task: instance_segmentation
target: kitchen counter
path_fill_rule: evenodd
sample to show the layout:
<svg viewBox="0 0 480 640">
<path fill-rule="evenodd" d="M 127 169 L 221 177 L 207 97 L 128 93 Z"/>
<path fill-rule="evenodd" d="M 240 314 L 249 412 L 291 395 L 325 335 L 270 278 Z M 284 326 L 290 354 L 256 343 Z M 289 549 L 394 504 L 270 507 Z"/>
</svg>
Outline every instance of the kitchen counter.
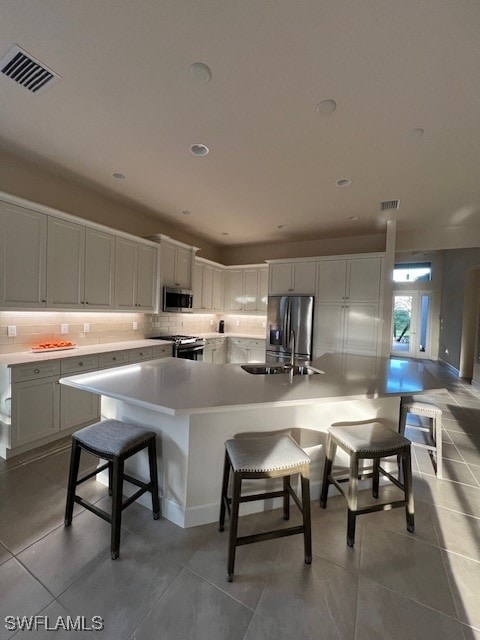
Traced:
<svg viewBox="0 0 480 640">
<path fill-rule="evenodd" d="M 266 338 L 265 333 L 259 334 L 233 333 L 235 332 L 222 333 L 216 332 L 199 333 L 198 336 L 205 339 L 226 338 L 237 338 L 259 340 L 265 340 Z"/>
<path fill-rule="evenodd" d="M 42 353 L 35 353 L 28 351 L 0 355 L 0 366 L 10 366 L 35 362 L 54 360 L 84 355 L 98 354 L 103 353 L 154 346 L 165 344 L 171 344 L 171 341 L 144 339 L 84 346 L 79 346 L 72 349 L 67 349 Z"/>
<path fill-rule="evenodd" d="M 266 376 L 248 374 L 237 364 L 220 365 L 170 358 L 125 366 L 112 371 L 104 371 L 61 379 L 60 383 L 102 395 L 102 416 L 149 427 L 156 431 L 158 440 L 159 483 L 162 489 L 162 515 L 183 528 L 217 521 L 224 454 L 224 441 L 239 434 L 264 435 L 273 432 L 290 432 L 311 457 L 311 484 L 312 500 L 319 496 L 327 427 L 335 423 L 377 420 L 397 431 L 401 395 L 442 389 L 441 383 L 429 373 L 425 364 L 413 361 L 327 354 L 312 364 L 325 371 L 325 375 L 297 376 L 291 382 L 286 374 Z M 148 481 L 148 461 L 143 451 L 127 461 L 126 470 Z M 242 504 L 243 513 L 279 506 L 274 499 L 265 506 L 261 501 Z M 147 495 L 139 498 L 148 507 Z"/>
</svg>

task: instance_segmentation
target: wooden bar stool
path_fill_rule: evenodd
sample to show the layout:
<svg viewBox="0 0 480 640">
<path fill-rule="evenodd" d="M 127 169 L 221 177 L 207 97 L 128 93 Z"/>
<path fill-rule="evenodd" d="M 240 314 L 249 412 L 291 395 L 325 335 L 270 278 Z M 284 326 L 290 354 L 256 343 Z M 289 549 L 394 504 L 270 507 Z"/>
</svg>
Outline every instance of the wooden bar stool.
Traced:
<svg viewBox="0 0 480 640">
<path fill-rule="evenodd" d="M 325 466 L 319 506 L 326 509 L 329 485 L 334 484 L 348 502 L 347 545 L 353 548 L 355 539 L 356 515 L 400 507 L 406 507 L 407 531 L 414 533 L 414 504 L 412 488 L 410 441 L 395 431 L 379 423 L 371 423 L 329 427 L 327 437 Z M 404 492 L 404 500 L 377 504 L 358 509 L 358 480 L 362 477 L 373 477 L 372 492 L 374 498 L 378 498 L 380 472 Z M 403 484 L 380 466 L 381 459 L 391 456 L 399 456 L 403 467 Z M 337 445 L 350 456 L 349 472 L 345 478 L 345 472 L 331 472 Z M 371 459 L 373 463 L 373 472 L 369 469 L 359 469 L 359 460 Z M 341 485 L 344 482 L 348 482 L 348 494 Z"/>
<path fill-rule="evenodd" d="M 416 395 L 410 396 L 403 396 L 401 400 L 400 419 L 399 432 L 411 440 L 413 446 L 427 450 L 430 456 L 434 470 L 438 479 L 442 479 L 443 475 L 442 454 L 442 411 L 428 396 Z M 428 426 L 407 424 L 408 414 L 415 415 L 428 420 Z"/>
<path fill-rule="evenodd" d="M 233 581 L 236 546 L 303 533 L 304 537 L 305 564 L 312 564 L 309 467 L 310 458 L 296 442 L 288 435 L 277 435 L 257 438 L 232 439 L 225 442 L 225 458 L 219 522 L 219 532 L 224 530 L 226 509 L 230 516 L 230 524 L 227 569 L 227 581 Z M 284 519 L 288 520 L 290 516 L 290 495 L 303 514 L 303 525 L 244 536 L 237 537 L 239 510 L 240 503 L 283 496 Z M 243 479 L 261 479 L 283 477 L 283 489 L 259 494 L 241 496 L 242 484 Z M 300 473 L 301 478 L 302 498 L 301 503 L 290 483 L 290 475 Z M 231 470 L 233 474 L 233 498 L 228 497 L 229 478 Z"/>
<path fill-rule="evenodd" d="M 79 504 L 111 524 L 111 557 L 115 560 L 119 555 L 122 511 L 146 492 L 151 492 L 152 498 L 153 519 L 160 518 L 160 510 L 156 456 L 155 432 L 116 420 L 106 420 L 86 427 L 73 434 L 65 516 L 65 527 L 71 526 L 72 521 L 74 502 Z M 105 469 L 109 470 L 109 493 L 112 497 L 112 511 L 111 515 L 76 494 L 76 487 Z M 150 481 L 145 483 L 124 473 L 124 461 L 144 448 L 148 448 Z M 94 471 L 78 479 L 80 456 L 82 449 L 107 461 Z M 123 479 L 139 487 L 140 489 L 122 503 Z"/>
</svg>

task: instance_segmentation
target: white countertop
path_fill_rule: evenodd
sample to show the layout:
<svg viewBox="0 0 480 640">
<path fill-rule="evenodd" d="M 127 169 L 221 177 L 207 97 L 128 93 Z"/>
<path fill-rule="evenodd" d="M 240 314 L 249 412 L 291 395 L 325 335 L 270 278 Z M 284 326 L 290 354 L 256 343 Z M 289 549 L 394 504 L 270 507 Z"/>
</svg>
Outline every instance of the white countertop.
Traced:
<svg viewBox="0 0 480 640">
<path fill-rule="evenodd" d="M 171 342 L 162 340 L 142 339 L 138 340 L 92 345 L 75 347 L 74 349 L 69 349 L 39 353 L 34 353 L 29 351 L 0 355 L 0 365 L 7 366 L 50 360 L 54 360 L 78 356 L 105 353 L 139 348 L 156 346 L 166 344 L 172 344 Z"/>
<path fill-rule="evenodd" d="M 216 364 L 171 358 L 124 366 L 109 370 L 60 379 L 60 383 L 172 415 L 181 415 L 256 408 L 343 401 L 402 395 L 443 388 L 441 383 L 428 371 L 423 363 L 405 360 L 333 354 L 326 354 L 311 364 L 325 371 L 325 375 L 295 376 L 291 382 L 288 375 L 253 375 L 246 372 L 237 364 Z"/>
</svg>

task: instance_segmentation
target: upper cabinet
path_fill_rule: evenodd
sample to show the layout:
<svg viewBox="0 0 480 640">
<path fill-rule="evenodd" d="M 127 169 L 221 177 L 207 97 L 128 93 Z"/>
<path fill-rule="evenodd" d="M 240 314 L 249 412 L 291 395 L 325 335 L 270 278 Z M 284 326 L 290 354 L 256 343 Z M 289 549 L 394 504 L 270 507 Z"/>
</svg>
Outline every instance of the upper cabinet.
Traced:
<svg viewBox="0 0 480 640">
<path fill-rule="evenodd" d="M 316 296 L 318 301 L 336 301 L 340 302 L 345 301 L 374 302 L 380 299 L 381 289 L 382 257 L 376 256 L 372 257 L 365 257 L 342 259 L 325 259 L 317 262 L 317 279 Z"/>
<path fill-rule="evenodd" d="M 316 261 L 299 261 L 288 262 L 270 262 L 269 289 L 269 293 L 273 295 L 294 294 L 304 294 L 313 295 L 315 291 L 315 273 Z"/>
<path fill-rule="evenodd" d="M 227 273 L 227 284 L 226 311 L 248 313 L 265 313 L 267 308 L 268 290 L 268 267 L 256 267 L 228 268 Z"/>
<path fill-rule="evenodd" d="M 223 278 L 224 268 L 219 264 L 199 258 L 195 258 L 194 271 L 193 294 L 193 305 L 195 311 L 202 311 L 219 312 L 223 310 Z"/>
<path fill-rule="evenodd" d="M 116 309 L 143 311 L 152 311 L 156 310 L 158 252 L 157 247 L 136 242 L 126 238 L 117 237 L 115 244 L 115 291 L 114 304 Z"/>
<path fill-rule="evenodd" d="M 94 228 L 89 228 L 60 218 L 48 217 L 47 263 L 47 307 L 52 308 L 72 308 L 109 309 L 113 308 L 113 291 L 115 236 Z"/>
<path fill-rule="evenodd" d="M 0 206 L 0 307 L 7 308 L 46 308 L 46 249 L 47 215 L 2 202 Z"/>
<path fill-rule="evenodd" d="M 183 288 L 188 289 L 192 289 L 193 267 L 193 262 L 196 249 L 195 248 L 165 240 L 162 237 L 161 244 L 161 277 L 163 285 Z"/>
</svg>

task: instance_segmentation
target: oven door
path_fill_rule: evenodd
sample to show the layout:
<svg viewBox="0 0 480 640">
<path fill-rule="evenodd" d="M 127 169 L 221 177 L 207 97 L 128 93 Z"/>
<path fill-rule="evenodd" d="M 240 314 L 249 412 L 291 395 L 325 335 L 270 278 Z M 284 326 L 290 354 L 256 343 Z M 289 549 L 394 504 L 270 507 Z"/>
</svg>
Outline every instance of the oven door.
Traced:
<svg viewBox="0 0 480 640">
<path fill-rule="evenodd" d="M 176 357 L 185 359 L 203 361 L 203 357 L 204 345 L 198 345 L 188 344 L 186 345 L 178 345 L 176 353 Z"/>
</svg>

